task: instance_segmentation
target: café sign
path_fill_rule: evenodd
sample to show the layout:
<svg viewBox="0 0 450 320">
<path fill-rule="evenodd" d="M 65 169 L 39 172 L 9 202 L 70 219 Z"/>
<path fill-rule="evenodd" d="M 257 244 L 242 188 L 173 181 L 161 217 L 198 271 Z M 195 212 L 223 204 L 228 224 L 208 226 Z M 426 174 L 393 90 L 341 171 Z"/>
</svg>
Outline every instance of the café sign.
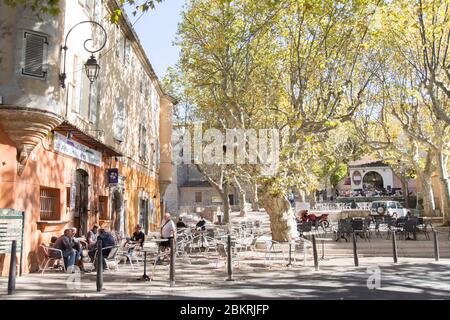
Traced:
<svg viewBox="0 0 450 320">
<path fill-rule="evenodd" d="M 72 157 L 96 166 L 100 167 L 102 163 L 102 156 L 101 152 L 97 151 L 86 146 L 82 144 L 67 138 L 65 136 L 55 132 L 54 135 L 54 141 L 53 145 L 55 151 Z"/>
</svg>

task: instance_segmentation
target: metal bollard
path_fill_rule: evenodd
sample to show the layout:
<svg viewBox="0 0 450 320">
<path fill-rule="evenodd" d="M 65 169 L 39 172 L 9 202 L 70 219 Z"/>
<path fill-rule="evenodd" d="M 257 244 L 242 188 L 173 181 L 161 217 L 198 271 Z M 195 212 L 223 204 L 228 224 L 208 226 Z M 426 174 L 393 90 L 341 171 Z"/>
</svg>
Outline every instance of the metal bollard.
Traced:
<svg viewBox="0 0 450 320">
<path fill-rule="evenodd" d="M 318 257 L 316 244 L 316 240 L 315 235 L 312 235 L 313 251 L 314 258 L 314 262 L 315 270 L 317 271 L 319 270 Z"/>
<path fill-rule="evenodd" d="M 396 238 L 396 234 L 394 230 L 392 233 L 392 239 L 393 251 L 393 255 L 394 263 L 397 263 L 398 259 L 397 248 Z"/>
<path fill-rule="evenodd" d="M 291 260 L 292 262 L 291 257 L 291 253 L 292 241 L 290 241 L 289 244 L 289 261 L 287 265 L 287 266 L 291 266 L 292 265 Z"/>
<path fill-rule="evenodd" d="M 439 261 L 440 257 L 439 250 L 439 246 L 438 242 L 437 231 L 435 230 L 433 230 L 434 238 L 434 251 L 435 261 Z"/>
<path fill-rule="evenodd" d="M 174 245 L 174 238 L 170 239 L 170 285 L 172 288 L 175 284 L 175 262 Z"/>
<path fill-rule="evenodd" d="M 12 240 L 11 251 L 10 265 L 8 283 L 8 295 L 10 295 L 14 294 L 15 290 L 16 280 L 16 258 L 17 246 L 17 242 L 16 240 Z"/>
<path fill-rule="evenodd" d="M 227 238 L 227 265 L 228 277 L 227 281 L 234 281 L 232 275 L 232 256 L 231 239 L 231 235 L 229 234 Z"/>
<path fill-rule="evenodd" d="M 102 240 L 97 240 L 97 252 L 96 271 L 96 282 L 97 290 L 98 292 L 102 291 L 103 283 L 103 259 L 102 244 Z"/>
<path fill-rule="evenodd" d="M 358 254 L 357 254 L 356 237 L 354 231 L 352 234 L 353 244 L 354 263 L 357 268 L 359 265 Z"/>
</svg>

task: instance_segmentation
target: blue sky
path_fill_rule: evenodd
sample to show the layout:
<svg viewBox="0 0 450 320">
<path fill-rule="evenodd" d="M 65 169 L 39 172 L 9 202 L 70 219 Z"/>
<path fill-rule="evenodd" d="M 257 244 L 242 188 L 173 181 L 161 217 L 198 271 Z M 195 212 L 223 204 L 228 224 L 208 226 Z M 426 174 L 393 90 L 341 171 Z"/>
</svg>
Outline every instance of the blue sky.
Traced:
<svg viewBox="0 0 450 320">
<path fill-rule="evenodd" d="M 149 59 L 160 81 L 165 74 L 167 67 L 175 65 L 178 60 L 178 56 L 180 51 L 179 47 L 173 45 L 178 27 L 178 23 L 182 20 L 180 14 L 185 0 L 165 0 L 164 2 L 156 5 L 155 9 L 144 13 L 134 26 L 134 28 Z M 135 17 L 131 13 L 128 15 L 131 22 L 134 23 L 141 13 L 137 13 Z"/>
</svg>

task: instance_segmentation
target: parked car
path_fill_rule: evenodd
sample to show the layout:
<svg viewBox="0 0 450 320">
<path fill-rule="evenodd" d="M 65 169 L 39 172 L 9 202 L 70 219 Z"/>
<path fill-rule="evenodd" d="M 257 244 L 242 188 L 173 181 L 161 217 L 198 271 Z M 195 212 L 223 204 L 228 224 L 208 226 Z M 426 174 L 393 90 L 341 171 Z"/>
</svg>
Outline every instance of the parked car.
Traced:
<svg viewBox="0 0 450 320">
<path fill-rule="evenodd" d="M 395 217 L 403 217 L 407 215 L 407 214 L 410 210 L 406 208 L 403 207 L 400 202 L 396 201 L 374 201 L 371 205 L 371 215 L 380 216 L 387 215 Z"/>
</svg>

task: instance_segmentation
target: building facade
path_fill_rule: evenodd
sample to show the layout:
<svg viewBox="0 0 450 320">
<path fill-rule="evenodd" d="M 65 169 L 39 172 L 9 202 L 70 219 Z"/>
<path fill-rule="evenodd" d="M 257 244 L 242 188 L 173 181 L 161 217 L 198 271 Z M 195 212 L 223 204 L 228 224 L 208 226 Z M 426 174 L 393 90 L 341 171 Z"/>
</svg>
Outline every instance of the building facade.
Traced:
<svg viewBox="0 0 450 320">
<path fill-rule="evenodd" d="M 61 1 L 61 14 L 56 17 L 46 17 L 41 21 L 36 19 L 30 11 L 21 8 L 11 9 L 0 3 L 0 208 L 11 208 L 25 212 L 23 255 L 23 272 L 37 270 L 39 263 L 39 246 L 43 243 L 47 244 L 52 236 L 60 236 L 65 228 L 74 226 L 78 228 L 79 236 L 85 235 L 94 222 L 128 236 L 138 222 L 146 232 L 155 231 L 160 222 L 164 192 L 172 178 L 171 125 L 173 99 L 163 92 L 150 63 L 127 17 L 122 15 L 117 24 L 109 24 L 108 15 L 119 7 L 114 0 L 79 0 L 75 1 Z M 94 55 L 100 66 L 98 78 L 92 82 L 87 77 L 84 65 L 93 52 L 105 43 L 105 47 Z M 0 272 L 5 275 L 10 259 L 5 255 L 0 260 Z M 63 86 L 60 73 L 65 73 Z"/>
</svg>

